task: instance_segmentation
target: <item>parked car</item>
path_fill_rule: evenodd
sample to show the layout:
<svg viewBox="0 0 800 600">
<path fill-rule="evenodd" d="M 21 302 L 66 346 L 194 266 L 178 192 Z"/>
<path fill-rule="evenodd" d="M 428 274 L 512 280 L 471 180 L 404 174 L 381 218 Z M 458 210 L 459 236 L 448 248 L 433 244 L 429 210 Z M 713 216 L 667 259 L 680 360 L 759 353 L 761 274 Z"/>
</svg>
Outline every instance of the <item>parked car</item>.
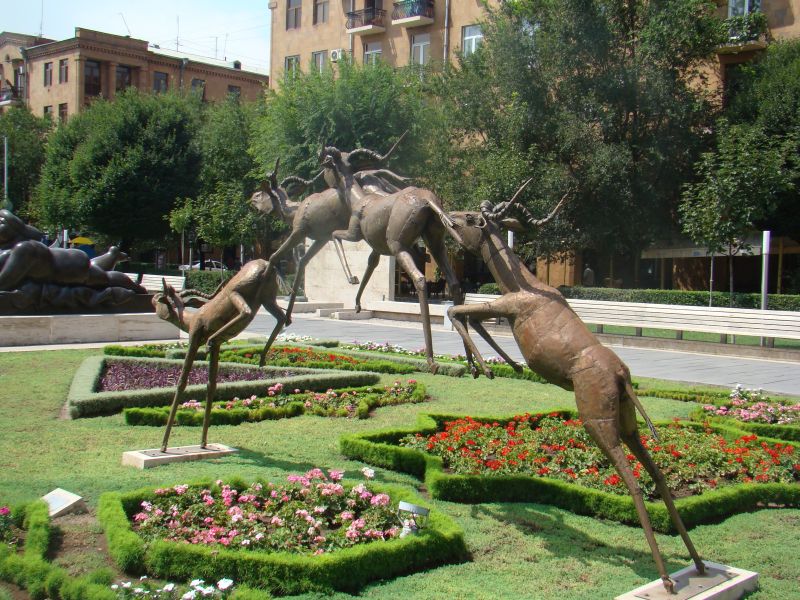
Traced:
<svg viewBox="0 0 800 600">
<path fill-rule="evenodd" d="M 215 260 L 205 260 L 205 270 L 216 271 L 224 271 L 228 270 L 223 263 Z M 187 264 L 178 266 L 178 269 L 182 271 L 193 270 L 200 270 L 200 262 L 198 261 L 191 265 L 191 266 Z"/>
</svg>

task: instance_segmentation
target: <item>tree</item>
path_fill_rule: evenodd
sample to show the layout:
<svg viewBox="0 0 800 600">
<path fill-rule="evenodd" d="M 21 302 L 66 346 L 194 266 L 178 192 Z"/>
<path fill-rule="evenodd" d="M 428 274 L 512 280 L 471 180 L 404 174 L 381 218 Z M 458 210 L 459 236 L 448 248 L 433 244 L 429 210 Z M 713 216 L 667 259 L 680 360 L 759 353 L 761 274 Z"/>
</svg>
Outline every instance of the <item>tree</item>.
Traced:
<svg viewBox="0 0 800 600">
<path fill-rule="evenodd" d="M 198 189 L 200 154 L 194 139 L 197 128 L 197 100 L 170 94 L 159 95 L 141 94 L 133 88 L 117 95 L 113 102 L 99 100 L 58 128 L 51 137 L 37 194 L 38 213 L 45 226 L 83 228 L 121 240 L 124 248 L 136 240 L 158 240 L 168 233 L 168 224 L 165 218 L 179 197 L 193 197 Z"/>
<path fill-rule="evenodd" d="M 348 150 L 358 147 L 365 147 L 381 151 L 387 150 L 405 130 L 410 129 L 411 133 L 396 151 L 395 164 L 402 165 L 403 174 L 413 173 L 425 160 L 423 138 L 432 132 L 431 111 L 422 90 L 419 70 L 396 70 L 382 63 L 361 66 L 344 59 L 333 68 L 320 72 L 314 69 L 285 77 L 279 90 L 269 93 L 264 107 L 257 119 L 251 151 L 260 170 L 272 165 L 277 157 L 281 159 L 282 173 L 308 176 L 319 171 L 318 156 L 323 145 L 332 145 Z"/>
<path fill-rule="evenodd" d="M 14 211 L 20 214 L 28 214 L 28 204 L 32 196 L 45 156 L 45 141 L 51 125 L 46 119 L 36 117 L 25 107 L 12 107 L 0 115 L 0 138 L 4 137 L 8 138 L 8 194 Z"/>
<path fill-rule="evenodd" d="M 573 196 L 559 223 L 540 232 L 531 243 L 532 254 L 543 255 L 578 247 L 591 247 L 603 251 L 637 250 L 672 227 L 681 184 L 689 178 L 694 160 L 702 147 L 701 126 L 711 123 L 712 105 L 703 89 L 701 65 L 721 37 L 715 4 L 707 0 L 517 0 L 490 11 L 484 27 L 485 42 L 480 50 L 443 75 L 434 87 L 449 125 L 450 139 L 433 170 L 436 186 L 445 196 L 472 207 L 484 198 L 495 202 L 509 197 L 522 180 L 532 176 L 535 181 L 522 201 L 536 214 L 545 214 L 565 192 Z"/>
<path fill-rule="evenodd" d="M 755 228 L 754 224 L 765 217 L 773 208 L 779 195 L 791 185 L 791 178 L 783 167 L 786 151 L 782 142 L 766 135 L 762 128 L 747 124 L 731 125 L 722 118 L 718 123 L 717 146 L 715 151 L 704 153 L 697 165 L 698 181 L 686 185 L 679 208 L 685 232 L 697 243 L 706 246 L 709 254 L 724 253 L 728 256 L 729 270 L 729 289 L 732 306 L 734 286 L 733 257 L 741 251 L 750 250 L 743 240 Z"/>
</svg>

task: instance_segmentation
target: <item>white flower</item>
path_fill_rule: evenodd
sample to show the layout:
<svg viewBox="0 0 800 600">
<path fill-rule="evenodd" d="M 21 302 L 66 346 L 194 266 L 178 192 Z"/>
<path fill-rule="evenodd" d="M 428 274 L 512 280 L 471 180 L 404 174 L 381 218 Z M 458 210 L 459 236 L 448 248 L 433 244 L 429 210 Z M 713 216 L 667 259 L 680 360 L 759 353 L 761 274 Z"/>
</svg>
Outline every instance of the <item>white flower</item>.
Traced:
<svg viewBox="0 0 800 600">
<path fill-rule="evenodd" d="M 204 584 L 204 580 L 200 579 L 195 579 L 190 582 L 190 587 L 195 588 L 200 587 Z"/>
<path fill-rule="evenodd" d="M 223 578 L 217 582 L 217 586 L 220 590 L 224 591 L 230 588 L 233 584 L 233 580 L 227 578 Z"/>
<path fill-rule="evenodd" d="M 167 583 L 163 588 L 164 591 L 169 592 L 173 591 L 174 587 L 175 589 L 175 584 L 173 583 Z"/>
<path fill-rule="evenodd" d="M 368 467 L 363 467 L 361 471 L 365 478 L 370 479 L 374 478 L 375 473 L 374 470 Z"/>
<path fill-rule="evenodd" d="M 127 588 L 126 589 L 131 587 L 131 582 L 123 582 L 122 585 L 123 588 Z"/>
<path fill-rule="evenodd" d="M 145 575 L 144 575 L 140 577 L 140 581 L 146 580 L 148 577 Z"/>
<path fill-rule="evenodd" d="M 200 590 L 202 595 L 208 597 L 206 596 L 211 596 L 215 594 L 216 590 L 213 586 L 209 586 Z"/>
<path fill-rule="evenodd" d="M 119 585 L 115 584 L 113 584 L 110 586 L 112 590 L 117 590 L 119 587 Z"/>
<path fill-rule="evenodd" d="M 187 592 L 181 597 L 181 600 L 194 600 L 196 597 L 196 592 L 195 590 L 191 590 Z"/>
</svg>

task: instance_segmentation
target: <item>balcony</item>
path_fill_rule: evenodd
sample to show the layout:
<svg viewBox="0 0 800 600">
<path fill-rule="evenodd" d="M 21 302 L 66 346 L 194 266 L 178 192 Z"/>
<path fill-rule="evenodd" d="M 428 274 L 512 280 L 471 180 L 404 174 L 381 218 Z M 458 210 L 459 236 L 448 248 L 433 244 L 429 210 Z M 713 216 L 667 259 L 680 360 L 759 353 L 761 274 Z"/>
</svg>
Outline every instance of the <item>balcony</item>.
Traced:
<svg viewBox="0 0 800 600">
<path fill-rule="evenodd" d="M 723 23 L 728 32 L 728 41 L 720 45 L 717 49 L 718 54 L 734 54 L 747 51 L 760 50 L 765 48 L 767 44 L 768 25 L 766 15 L 758 10 L 747 14 L 730 17 Z"/>
<path fill-rule="evenodd" d="M 3 85 L 0 89 L 0 106 L 19 106 L 23 104 L 21 95 L 15 87 Z"/>
<path fill-rule="evenodd" d="M 346 33 L 350 34 L 369 35 L 381 33 L 385 32 L 384 22 L 386 14 L 386 10 L 371 8 L 364 9 L 347 13 Z"/>
<path fill-rule="evenodd" d="M 392 24 L 408 27 L 414 27 L 428 25 L 433 23 L 435 16 L 433 0 L 405 0 L 401 2 L 395 2 L 392 14 Z"/>
</svg>

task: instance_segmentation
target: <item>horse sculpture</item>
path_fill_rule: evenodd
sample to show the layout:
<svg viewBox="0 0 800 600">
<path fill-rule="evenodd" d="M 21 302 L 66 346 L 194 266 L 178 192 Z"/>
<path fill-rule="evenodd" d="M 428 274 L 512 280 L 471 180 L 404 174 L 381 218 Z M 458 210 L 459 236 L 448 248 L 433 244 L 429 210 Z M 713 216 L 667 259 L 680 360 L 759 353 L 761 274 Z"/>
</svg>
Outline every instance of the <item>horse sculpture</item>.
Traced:
<svg viewBox="0 0 800 600">
<path fill-rule="evenodd" d="M 578 317 L 558 290 L 539 281 L 504 242 L 500 226 L 521 232 L 525 228 L 519 220 L 507 217 L 520 192 L 512 200 L 495 208 L 488 203 L 482 204 L 480 212 L 461 212 L 449 213 L 454 225 L 448 230 L 462 247 L 483 259 L 501 290 L 503 296 L 491 302 L 450 307 L 448 315 L 468 348 L 468 359 L 476 377 L 480 374 L 473 363 L 475 359 L 488 377 L 492 375 L 467 331 L 467 323 L 475 326 L 485 319 L 502 317 L 508 319 L 515 339 L 529 367 L 552 383 L 574 392 L 579 415 L 587 431 L 616 468 L 632 496 L 638 516 L 664 586 L 670 594 L 674 588 L 657 545 L 642 494 L 621 444 L 625 443 L 651 476 L 658 492 L 699 573 L 704 573 L 705 567 L 689 537 L 662 474 L 643 445 L 638 432 L 636 414 L 638 409 L 655 436 L 655 431 L 632 387 L 629 370 L 616 354 L 601 344 Z M 546 219 L 536 220 L 526 213 L 531 226 L 538 227 L 550 220 L 564 203 L 563 199 Z M 480 328 L 479 333 L 496 348 L 489 335 Z"/>
<path fill-rule="evenodd" d="M 172 425 L 193 364 L 201 344 L 206 343 L 209 350 L 209 367 L 207 393 L 201 443 L 201 448 L 205 448 L 212 404 L 215 393 L 220 349 L 221 344 L 244 331 L 256 315 L 258 308 L 262 306 L 276 318 L 277 323 L 263 349 L 260 363 L 263 367 L 266 354 L 285 322 L 285 314 L 275 301 L 281 284 L 276 272 L 269 267 L 267 261 L 256 259 L 245 264 L 240 271 L 225 284 L 220 285 L 214 294 L 209 296 L 195 290 L 185 290 L 179 293 L 163 280 L 163 291 L 153 296 L 152 302 L 158 316 L 162 319 L 170 322 L 189 334 L 189 345 L 169 415 L 161 450 L 166 452 Z M 187 312 L 185 308 L 197 308 L 196 312 Z"/>
</svg>

